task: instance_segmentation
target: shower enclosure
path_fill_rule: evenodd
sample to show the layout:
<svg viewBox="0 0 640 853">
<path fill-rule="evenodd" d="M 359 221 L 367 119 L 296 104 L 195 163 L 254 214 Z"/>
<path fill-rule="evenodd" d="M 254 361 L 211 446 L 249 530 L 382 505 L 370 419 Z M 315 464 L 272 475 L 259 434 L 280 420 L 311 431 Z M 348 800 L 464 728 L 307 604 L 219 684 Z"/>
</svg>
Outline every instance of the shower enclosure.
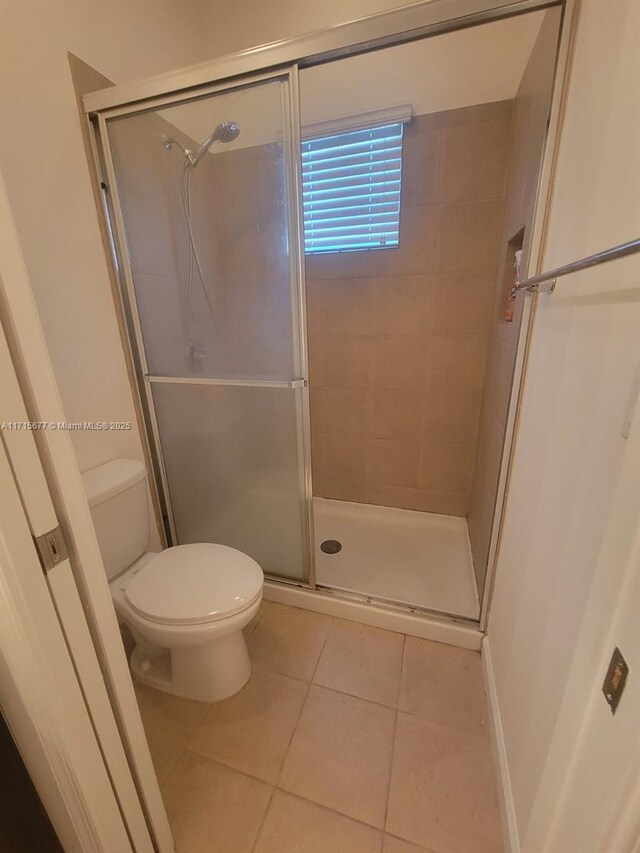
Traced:
<svg viewBox="0 0 640 853">
<path fill-rule="evenodd" d="M 295 69 L 222 88 L 212 87 L 194 97 L 165 98 L 146 106 L 106 111 L 98 119 L 104 186 L 118 254 L 119 271 L 157 475 L 166 534 L 170 544 L 210 541 L 231 545 L 253 556 L 269 575 L 305 584 L 312 583 L 309 439 L 298 167 L 299 147 Z"/>
<path fill-rule="evenodd" d="M 513 424 L 507 425 L 510 391 L 520 381 L 523 345 L 531 315 L 531 299 L 522 300 L 519 320 L 508 337 L 514 361 L 502 394 L 505 435 L 479 445 L 491 463 L 493 493 L 482 504 L 480 550 L 470 552 L 464 511 L 454 509 L 448 522 L 442 508 L 412 505 L 413 517 L 458 526 L 465 553 L 457 562 L 474 575 L 478 593 L 468 605 L 438 603 L 397 587 L 406 550 L 380 548 L 366 530 L 360 538 L 395 586 L 392 594 L 323 574 L 321 540 L 341 538 L 333 517 L 328 525 L 318 508 L 325 497 L 347 505 L 355 498 L 328 494 L 315 439 L 317 532 L 314 538 L 306 303 L 309 296 L 311 326 L 320 315 L 330 323 L 330 312 L 312 298 L 314 288 L 326 297 L 325 274 L 307 258 L 309 285 L 305 287 L 299 82 L 298 71 L 326 67 L 347 56 L 362 56 L 379 48 L 419 43 L 423 36 L 449 33 L 512 18 L 513 11 L 552 11 L 560 28 L 559 0 L 477 0 L 477 12 L 457 18 L 441 4 L 419 3 L 405 9 L 402 28 L 383 17 L 330 33 L 234 55 L 164 77 L 85 95 L 85 110 L 91 122 L 107 220 L 152 470 L 152 488 L 168 545 L 212 541 L 236 547 L 256 559 L 270 579 L 326 593 L 318 608 L 354 606 L 350 599 L 481 627 L 485 626 Z M 532 270 L 541 241 L 534 208 L 539 194 L 538 159 L 533 172 L 526 171 L 530 223 L 528 265 Z M 427 545 L 414 534 L 407 543 L 418 572 L 425 561 L 443 567 L 442 552 L 431 529 Z M 430 468 L 420 460 L 419 490 L 448 492 L 426 476 L 444 469 L 436 446 Z M 344 350 L 334 343 L 335 328 L 322 344 L 337 372 L 350 365 Z M 406 130 L 407 151 L 423 124 L 426 136 L 434 117 L 415 115 L 415 128 Z M 304 593 L 280 585 L 269 587 L 280 600 L 295 604 Z M 544 152 L 548 112 L 541 100 L 538 155 Z M 555 48 L 550 37 L 547 60 L 548 96 L 552 93 Z M 382 371 L 405 375 L 381 350 L 375 354 Z M 409 191 L 419 183 L 408 175 L 404 207 L 420 207 Z M 373 252 L 367 272 L 353 278 L 377 276 Z M 308 134 L 318 136 L 320 125 L 305 118 Z M 345 550 L 330 564 L 338 573 L 347 555 Z M 318 352 L 312 339 L 312 367 L 317 375 Z M 401 276 L 425 272 L 414 268 L 395 271 Z M 352 463 L 347 451 L 339 457 L 344 468 Z M 420 443 L 445 443 L 421 434 Z M 404 512 L 391 501 L 387 514 Z M 404 210 L 405 225 L 418 222 Z M 456 332 L 429 327 L 433 335 Z M 469 199 L 455 197 L 448 202 L 466 204 Z M 362 564 L 371 579 L 369 556 Z M 318 88 L 324 98 L 331 87 Z M 453 446 L 464 439 L 448 437 Z M 433 198 L 421 205 L 434 208 Z"/>
</svg>

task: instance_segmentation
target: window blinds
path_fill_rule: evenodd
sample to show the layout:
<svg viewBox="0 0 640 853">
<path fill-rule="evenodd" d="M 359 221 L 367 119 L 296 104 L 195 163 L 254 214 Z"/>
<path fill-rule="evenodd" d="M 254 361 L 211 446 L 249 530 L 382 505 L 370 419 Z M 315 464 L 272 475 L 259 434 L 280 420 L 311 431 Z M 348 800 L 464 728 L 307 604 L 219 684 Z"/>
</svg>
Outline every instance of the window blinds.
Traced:
<svg viewBox="0 0 640 853">
<path fill-rule="evenodd" d="M 402 161 L 403 123 L 395 123 L 386 126 L 342 132 L 302 142 L 302 165 L 305 253 L 322 253 L 391 247 L 398 247 Z"/>
</svg>

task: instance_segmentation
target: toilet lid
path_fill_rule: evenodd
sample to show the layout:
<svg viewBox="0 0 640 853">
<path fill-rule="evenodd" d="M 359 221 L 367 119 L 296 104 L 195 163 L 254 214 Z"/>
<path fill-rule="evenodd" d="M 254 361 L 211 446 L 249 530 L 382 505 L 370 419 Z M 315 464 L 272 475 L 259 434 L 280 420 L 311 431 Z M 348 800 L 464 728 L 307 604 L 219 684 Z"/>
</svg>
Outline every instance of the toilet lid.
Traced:
<svg viewBox="0 0 640 853">
<path fill-rule="evenodd" d="M 238 550 L 218 544 L 189 544 L 168 548 L 149 561 L 131 578 L 125 589 L 126 598 L 131 607 L 142 616 L 153 621 L 177 624 L 211 622 L 228 617 L 249 607 L 260 596 L 264 578 L 262 570 L 254 560 Z"/>
</svg>

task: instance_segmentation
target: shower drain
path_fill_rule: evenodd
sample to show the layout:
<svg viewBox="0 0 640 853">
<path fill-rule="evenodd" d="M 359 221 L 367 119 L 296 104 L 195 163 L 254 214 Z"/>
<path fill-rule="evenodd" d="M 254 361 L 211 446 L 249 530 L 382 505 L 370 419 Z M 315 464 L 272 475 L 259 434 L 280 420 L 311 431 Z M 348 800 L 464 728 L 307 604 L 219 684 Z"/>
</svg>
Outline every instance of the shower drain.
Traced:
<svg viewBox="0 0 640 853">
<path fill-rule="evenodd" d="M 322 542 L 320 548 L 324 553 L 331 554 L 336 554 L 342 549 L 342 545 L 339 541 L 330 539 Z"/>
</svg>

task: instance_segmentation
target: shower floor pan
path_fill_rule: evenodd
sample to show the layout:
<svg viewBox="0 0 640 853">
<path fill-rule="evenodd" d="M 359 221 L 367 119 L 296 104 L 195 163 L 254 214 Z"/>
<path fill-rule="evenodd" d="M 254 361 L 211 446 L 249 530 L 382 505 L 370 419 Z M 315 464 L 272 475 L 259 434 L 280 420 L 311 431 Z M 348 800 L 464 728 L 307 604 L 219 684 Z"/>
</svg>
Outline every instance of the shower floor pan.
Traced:
<svg viewBox="0 0 640 853">
<path fill-rule="evenodd" d="M 322 586 L 470 619 L 479 618 L 479 606 L 467 525 L 464 518 L 320 498 L 314 498 L 314 509 L 316 560 L 316 583 Z M 343 547 L 336 553 L 324 553 L 320 547 L 325 540 L 337 540 Z"/>
</svg>

